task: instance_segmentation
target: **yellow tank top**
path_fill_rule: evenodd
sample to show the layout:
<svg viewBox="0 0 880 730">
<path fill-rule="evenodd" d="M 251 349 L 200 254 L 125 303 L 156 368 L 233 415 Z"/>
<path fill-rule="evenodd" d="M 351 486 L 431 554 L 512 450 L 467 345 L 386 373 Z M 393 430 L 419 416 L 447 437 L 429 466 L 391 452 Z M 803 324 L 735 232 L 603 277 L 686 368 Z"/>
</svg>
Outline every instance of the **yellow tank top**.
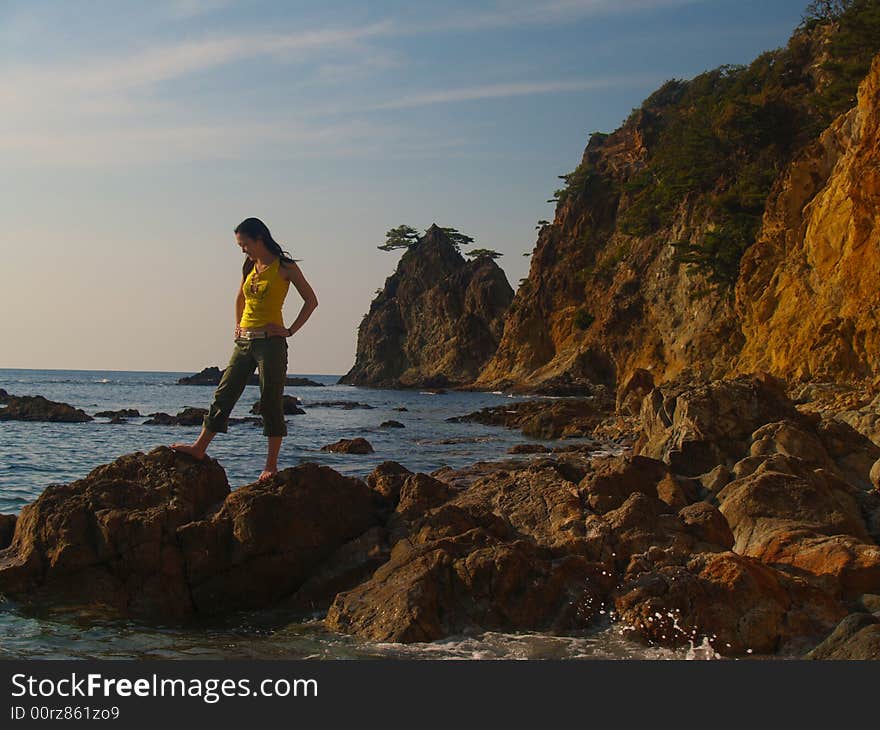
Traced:
<svg viewBox="0 0 880 730">
<path fill-rule="evenodd" d="M 271 323 L 283 325 L 282 306 L 288 290 L 290 282 L 281 275 L 280 268 L 280 258 L 277 259 L 258 275 L 254 268 L 247 276 L 242 286 L 245 299 L 245 306 L 238 326 L 246 328 L 259 328 Z"/>
</svg>

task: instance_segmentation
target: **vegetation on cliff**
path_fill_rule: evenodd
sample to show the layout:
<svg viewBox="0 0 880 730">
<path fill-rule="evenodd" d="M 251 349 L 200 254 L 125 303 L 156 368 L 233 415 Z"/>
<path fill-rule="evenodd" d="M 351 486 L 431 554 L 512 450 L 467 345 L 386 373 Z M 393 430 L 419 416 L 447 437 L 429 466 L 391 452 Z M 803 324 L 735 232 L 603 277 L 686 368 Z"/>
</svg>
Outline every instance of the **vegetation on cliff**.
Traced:
<svg viewBox="0 0 880 730">
<path fill-rule="evenodd" d="M 777 304 L 793 312 L 812 307 L 811 293 L 818 284 L 807 267 L 832 263 L 842 257 L 860 261 L 865 275 L 876 270 L 876 247 L 861 247 L 858 256 L 849 257 L 848 248 L 877 238 L 869 222 L 877 215 L 868 139 L 879 112 L 870 93 L 862 94 L 858 115 L 853 117 L 859 83 L 865 85 L 872 58 L 880 51 L 880 0 L 840 0 L 811 4 L 785 47 L 765 52 L 748 65 L 726 65 L 686 80 L 670 79 L 644 101 L 613 133 L 592 132 L 580 163 L 557 192 L 554 222 L 540 224 L 530 270 L 512 303 L 498 350 L 476 381 L 477 387 L 539 390 L 549 383 L 618 385 L 639 369 L 648 369 L 658 383 L 688 371 L 692 376 L 719 377 L 740 371 L 741 354 L 748 340 L 756 353 L 762 350 L 762 322 L 770 322 Z M 873 311 L 851 316 L 866 299 L 861 287 L 843 286 L 836 301 L 830 287 L 811 316 L 810 328 L 818 334 L 791 342 L 785 359 L 767 354 L 761 366 L 783 377 L 862 377 L 880 374 L 867 350 L 877 328 Z M 764 286 L 777 281 L 776 272 L 788 272 L 788 279 L 812 281 L 797 301 L 785 302 L 784 290 L 763 299 L 747 329 L 742 315 L 751 309 L 741 298 L 754 289 L 742 277 L 757 275 Z M 851 169 L 846 178 L 863 182 L 851 185 L 840 177 L 821 218 L 823 230 L 811 224 L 812 199 L 830 179 L 831 168 L 845 157 Z M 791 245 L 786 236 L 800 237 L 812 225 L 795 265 L 786 258 Z M 767 266 L 761 264 L 768 226 L 780 233 Z M 797 364 L 809 352 L 814 353 L 808 368 Z M 832 126 L 835 134 L 820 141 Z"/>
</svg>

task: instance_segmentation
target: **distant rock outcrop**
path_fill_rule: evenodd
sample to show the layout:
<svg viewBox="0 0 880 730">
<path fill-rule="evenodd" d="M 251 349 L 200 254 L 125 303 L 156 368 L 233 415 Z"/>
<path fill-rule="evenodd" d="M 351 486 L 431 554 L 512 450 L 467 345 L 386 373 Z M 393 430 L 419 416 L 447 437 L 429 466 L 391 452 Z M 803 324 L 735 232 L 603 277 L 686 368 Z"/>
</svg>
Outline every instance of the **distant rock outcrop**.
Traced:
<svg viewBox="0 0 880 730">
<path fill-rule="evenodd" d="M 513 292 L 503 272 L 489 256 L 480 256 L 467 262 L 439 227 L 433 225 L 421 240 L 403 254 L 394 274 L 389 277 L 360 324 L 355 365 L 339 382 L 346 384 L 382 387 L 413 387 L 438 388 L 469 383 L 493 354 L 500 339 L 504 316 L 513 297 Z"/>
<path fill-rule="evenodd" d="M 66 403 L 51 401 L 40 395 L 30 396 L 16 396 L 7 394 L 5 399 L 6 407 L 0 409 L 0 421 L 7 420 L 80 423 L 91 421 L 94 419 L 80 409 L 74 407 Z"/>
<path fill-rule="evenodd" d="M 211 366 L 205 368 L 197 374 L 190 376 L 186 376 L 178 379 L 177 384 L 186 385 L 218 385 L 225 370 L 215 366 Z M 323 387 L 323 384 L 304 377 L 299 377 L 287 376 L 285 382 L 285 386 L 300 386 Z M 255 374 L 248 379 L 248 385 L 259 385 L 259 376 Z"/>
</svg>

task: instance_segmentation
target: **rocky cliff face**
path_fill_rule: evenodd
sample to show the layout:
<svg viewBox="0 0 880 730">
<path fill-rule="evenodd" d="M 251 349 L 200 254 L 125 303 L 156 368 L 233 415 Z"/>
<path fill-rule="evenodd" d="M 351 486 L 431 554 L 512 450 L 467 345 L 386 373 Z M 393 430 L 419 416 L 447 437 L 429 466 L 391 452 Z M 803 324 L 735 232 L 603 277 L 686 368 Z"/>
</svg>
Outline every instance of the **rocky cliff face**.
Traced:
<svg viewBox="0 0 880 730">
<path fill-rule="evenodd" d="M 674 259 L 671 243 L 684 237 L 687 231 L 701 231 L 707 225 L 699 206 L 687 198 L 677 207 L 672 225 L 658 234 L 641 237 L 627 235 L 617 228 L 617 218 L 628 203 L 626 194 L 613 190 L 635 174 L 646 154 L 644 126 L 650 116 L 663 114 L 662 107 L 637 115 L 607 138 L 592 137 L 581 162 L 600 170 L 605 180 L 586 196 L 570 197 L 558 205 L 554 222 L 541 230 L 532 258 L 529 275 L 515 296 L 498 350 L 474 384 L 480 387 L 548 391 L 562 384 L 589 389 L 592 384 L 616 385 L 638 368 L 650 369 L 658 381 L 676 376 L 688 366 L 708 376 L 719 375 L 726 359 L 735 351 L 740 339 L 731 319 L 731 306 L 727 300 L 707 297 L 699 300 L 691 298 L 694 282 Z"/>
<path fill-rule="evenodd" d="M 471 382 L 496 349 L 501 336 L 504 315 L 513 297 L 513 292 L 502 270 L 488 256 L 466 261 L 439 227 L 433 225 L 421 240 L 404 253 L 394 274 L 388 278 L 359 326 L 356 360 L 354 367 L 340 379 L 340 383 L 381 387 L 438 387 Z"/>
<path fill-rule="evenodd" d="M 736 292 L 736 303 L 745 342 L 739 364 L 741 370 L 760 368 L 789 379 L 857 379 L 880 376 L 880 194 L 880 55 L 859 90 L 857 106 L 834 122 L 781 176 L 767 207 L 759 240 L 744 256 Z"/>
<path fill-rule="evenodd" d="M 786 378 L 829 379 L 876 377 L 880 372 L 880 275 L 880 224 L 876 221 L 880 194 L 880 62 L 877 58 L 860 88 L 857 106 L 836 120 L 823 134 L 768 146 L 760 163 L 768 174 L 781 170 L 769 190 L 757 232 L 726 288 L 714 286 L 710 276 L 683 262 L 675 245 L 683 241 L 708 242 L 719 229 L 717 212 L 738 193 L 740 172 L 721 172 L 700 189 L 683 186 L 660 225 L 643 232 L 622 224 L 640 204 L 637 191 L 662 184 L 655 175 L 660 135 L 683 116 L 700 111 L 688 107 L 688 89 L 707 80 L 667 83 L 611 135 L 592 135 L 577 171 L 578 179 L 559 200 L 554 221 L 540 230 L 529 275 L 514 297 L 497 352 L 476 379 L 476 387 L 542 391 L 561 383 L 588 388 L 597 383 L 618 387 L 643 368 L 659 383 L 682 375 L 709 379 L 761 368 Z M 780 86 L 783 99 L 810 99 L 825 83 L 820 65 L 828 30 L 794 36 L 787 51 L 775 60 L 799 85 Z M 750 123 L 741 109 L 731 104 L 730 119 Z M 705 163 L 699 154 L 692 159 L 695 178 Z M 709 80 L 719 88 L 726 82 L 722 72 Z"/>
</svg>

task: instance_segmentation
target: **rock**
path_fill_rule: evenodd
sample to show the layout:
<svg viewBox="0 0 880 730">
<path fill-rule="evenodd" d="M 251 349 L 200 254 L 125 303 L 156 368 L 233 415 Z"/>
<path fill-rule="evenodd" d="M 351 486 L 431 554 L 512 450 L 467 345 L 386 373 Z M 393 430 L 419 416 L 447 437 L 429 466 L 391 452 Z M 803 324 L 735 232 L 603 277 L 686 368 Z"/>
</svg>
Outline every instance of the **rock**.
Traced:
<svg viewBox="0 0 880 730">
<path fill-rule="evenodd" d="M 771 367 L 775 374 L 797 381 L 862 379 L 880 374 L 880 295 L 876 283 L 880 258 L 876 212 L 880 201 L 880 65 L 880 56 L 875 57 L 869 73 L 859 87 L 857 105 L 837 118 L 819 138 L 798 154 L 778 179 L 767 202 L 759 237 L 743 256 L 736 291 L 736 306 L 745 338 L 740 368 Z"/>
<path fill-rule="evenodd" d="M 204 416 L 207 414 L 207 409 L 203 408 L 189 407 L 184 407 L 177 415 L 173 416 L 163 412 L 150 413 L 148 420 L 143 422 L 143 425 L 182 426 L 202 426 Z"/>
<path fill-rule="evenodd" d="M 205 368 L 197 374 L 190 376 L 186 376 L 178 379 L 177 384 L 186 385 L 218 385 L 222 377 L 224 371 L 215 366 L 210 366 Z"/>
<path fill-rule="evenodd" d="M 615 565 L 622 572 L 632 569 L 633 564 L 639 562 L 637 555 L 646 554 L 654 561 L 678 563 L 691 555 L 696 543 L 694 536 L 688 531 L 682 521 L 669 511 L 668 505 L 642 492 L 635 491 L 620 506 L 604 514 L 601 523 L 588 518 L 588 524 L 599 534 L 605 534 L 604 527 L 610 528 L 610 535 L 605 536 L 614 546 Z"/>
<path fill-rule="evenodd" d="M 1 388 L 0 387 L 0 403 L 7 403 L 10 398 L 15 396 L 11 396 L 5 389 Z"/>
<path fill-rule="evenodd" d="M 721 510 L 737 539 L 733 549 L 738 553 L 757 558 L 780 569 L 831 579 L 833 588 L 847 595 L 880 589 L 880 550 L 868 534 L 852 487 L 828 472 L 810 469 L 808 464 L 793 457 L 786 457 L 787 473 L 762 466 L 750 476 L 730 482 L 718 495 Z"/>
<path fill-rule="evenodd" d="M 373 453 L 374 450 L 369 442 L 365 439 L 361 437 L 357 437 L 353 439 L 342 439 L 332 444 L 321 447 L 321 451 L 356 454 L 364 454 Z"/>
<path fill-rule="evenodd" d="M 842 411 L 838 408 L 833 414 L 836 418 L 846 423 L 877 445 L 880 445 L 880 395 L 878 395 L 867 404 L 858 404 L 858 408 Z"/>
<path fill-rule="evenodd" d="M 197 460 L 162 446 L 148 453 L 128 454 L 68 485 L 52 485 L 20 514 L 11 545 L 0 552 L 0 592 L 26 604 L 50 601 L 54 606 L 102 608 L 114 615 L 165 621 L 275 605 L 314 579 L 306 593 L 317 601 L 317 586 L 356 579 L 356 540 L 378 524 L 385 503 L 360 480 L 342 476 L 328 467 L 308 463 L 279 471 L 270 481 L 254 483 L 230 492 L 224 471 L 214 459 Z M 374 538 L 363 537 L 362 548 Z"/>
<path fill-rule="evenodd" d="M 367 485 L 386 500 L 392 509 L 396 508 L 399 499 L 402 486 L 408 476 L 412 475 L 411 471 L 394 461 L 385 461 L 378 465 L 366 478 Z"/>
<path fill-rule="evenodd" d="M 696 476 L 711 470 L 720 464 L 731 466 L 749 453 L 752 434 L 766 424 L 787 420 L 798 422 L 802 418 L 777 384 L 752 376 L 700 384 L 672 384 L 658 387 L 643 401 L 642 416 L 644 435 L 636 445 L 635 452 L 665 461 L 677 473 L 689 476 Z"/>
<path fill-rule="evenodd" d="M 285 386 L 296 387 L 325 387 L 323 383 L 318 382 L 308 378 L 302 377 L 287 376 L 285 380 Z M 260 381 L 254 382 L 254 378 L 251 378 L 250 385 L 259 384 Z"/>
<path fill-rule="evenodd" d="M 545 453 L 548 451 L 548 447 L 542 444 L 530 443 L 525 443 L 523 444 L 517 444 L 508 448 L 507 453 L 512 454 L 522 454 Z"/>
<path fill-rule="evenodd" d="M 685 526 L 686 530 L 701 542 L 709 544 L 722 546 L 729 550 L 734 549 L 735 537 L 723 514 L 715 507 L 706 502 L 696 502 L 681 509 L 678 515 Z"/>
<path fill-rule="evenodd" d="M 17 515 L 0 514 L 0 551 L 6 548 L 11 544 L 17 519 Z"/>
<path fill-rule="evenodd" d="M 49 600 L 56 605 L 95 605 L 127 616 L 178 619 L 190 616 L 194 612 L 185 557 L 178 542 L 177 529 L 220 505 L 230 492 L 223 468 L 210 457 L 200 462 L 160 446 L 149 453 L 128 454 L 67 485 L 50 485 L 35 502 L 25 506 L 18 517 L 12 544 L 0 553 L 0 592 L 23 602 Z"/>
<path fill-rule="evenodd" d="M 7 420 L 80 423 L 90 421 L 94 419 L 83 411 L 68 404 L 49 400 L 39 395 L 34 396 L 8 396 L 5 401 L 7 404 L 5 408 L 0 409 L 0 421 Z"/>
<path fill-rule="evenodd" d="M 613 583 L 611 547 L 602 536 L 588 532 L 584 520 L 586 515 L 574 483 L 563 480 L 555 468 L 541 467 L 513 473 L 497 472 L 474 482 L 470 488 L 422 514 L 414 510 L 408 537 L 396 541 L 389 560 L 367 582 L 336 596 L 325 621 L 329 628 L 380 641 L 426 641 L 470 629 L 508 630 L 512 628 L 561 630 L 587 626 L 601 607 L 601 598 Z M 423 494 L 423 486 L 441 502 L 446 496 L 438 486 L 414 474 L 406 483 Z"/>
<path fill-rule="evenodd" d="M 307 404 L 307 407 L 313 408 L 316 407 L 337 407 L 348 410 L 353 409 L 371 409 L 374 407 L 366 403 L 362 403 L 355 401 L 335 400 L 337 401 L 318 401 Z"/>
<path fill-rule="evenodd" d="M 103 417 L 113 419 L 123 419 L 131 417 L 141 417 L 140 413 L 137 409 L 131 408 L 123 408 L 125 409 L 103 411 L 95 413 L 93 417 Z"/>
<path fill-rule="evenodd" d="M 705 474 L 701 475 L 699 478 L 704 488 L 711 492 L 717 492 L 732 480 L 734 476 L 729 468 L 724 465 L 719 465 Z"/>
<path fill-rule="evenodd" d="M 330 556 L 311 571 L 309 577 L 291 597 L 282 601 L 279 605 L 299 612 L 318 613 L 325 613 L 338 593 L 350 590 L 370 578 L 377 569 L 389 559 L 390 553 L 385 530 L 380 526 L 374 526 L 337 549 Z"/>
<path fill-rule="evenodd" d="M 783 574 L 753 559 L 730 552 L 705 552 L 696 555 L 684 565 L 669 565 L 631 573 L 614 595 L 617 618 L 626 631 L 665 646 L 698 645 L 705 639 L 717 653 L 727 655 L 775 653 L 786 641 L 824 634 L 845 615 L 845 609 L 826 593 L 800 580 Z"/>
<path fill-rule="evenodd" d="M 402 412 L 408 412 L 409 409 L 406 407 L 396 407 L 391 410 Z"/>
<path fill-rule="evenodd" d="M 870 479 L 872 484 L 874 488 L 880 490 L 880 458 L 874 464 L 870 472 Z"/>
<path fill-rule="evenodd" d="M 398 421 L 394 420 L 383 421 L 380 425 L 380 428 L 405 428 L 404 424 Z"/>
<path fill-rule="evenodd" d="M 863 607 L 865 611 L 875 614 L 880 614 L 880 594 L 874 594 L 866 593 L 861 596 L 859 600 L 860 605 Z"/>
<path fill-rule="evenodd" d="M 661 499 L 657 486 L 666 481 L 665 490 L 668 499 L 675 493 L 673 500 L 680 509 L 678 495 L 675 491 L 675 485 L 683 483 L 681 479 L 671 474 L 667 465 L 660 461 L 640 456 L 623 458 L 614 458 L 596 462 L 593 470 L 585 476 L 578 487 L 592 509 L 601 514 L 620 507 L 635 491 L 655 499 Z M 680 493 L 692 493 L 689 485 L 680 488 Z"/>
<path fill-rule="evenodd" d="M 180 378 L 176 383 L 182 385 L 210 385 L 215 386 L 219 384 L 225 370 L 215 366 L 205 368 L 197 374 Z M 298 377 L 286 376 L 285 381 L 285 386 L 295 386 L 324 387 L 324 384 L 304 377 Z M 248 385 L 259 385 L 259 376 L 253 373 L 248 380 Z"/>
<path fill-rule="evenodd" d="M 398 501 L 395 512 L 398 517 L 408 521 L 420 516 L 429 510 L 448 501 L 458 491 L 449 485 L 426 474 L 416 473 L 406 477 L 401 486 Z"/>
<path fill-rule="evenodd" d="M 306 413 L 300 406 L 300 401 L 296 397 L 285 395 L 283 395 L 283 412 L 287 415 L 301 415 Z M 261 401 L 256 401 L 249 412 L 259 415 L 261 414 Z"/>
<path fill-rule="evenodd" d="M 447 418 L 447 422 L 475 422 L 487 425 L 495 425 L 521 429 L 524 435 L 532 438 L 553 439 L 569 436 L 582 436 L 591 434 L 593 430 L 609 412 L 612 407 L 610 403 L 590 398 L 588 399 L 572 399 L 525 401 L 485 408 L 466 415 Z"/>
<path fill-rule="evenodd" d="M 845 617 L 828 637 L 807 654 L 807 658 L 821 660 L 855 660 L 880 659 L 880 619 L 868 613 L 854 613 Z"/>
<path fill-rule="evenodd" d="M 270 606 L 299 589 L 319 566 L 345 545 L 379 523 L 379 507 L 374 494 L 362 481 L 340 475 L 328 467 L 307 463 L 279 471 L 272 479 L 239 488 L 230 494 L 216 513 L 181 527 L 177 534 L 185 562 L 192 601 L 198 614 L 214 614 L 243 609 Z"/>
<path fill-rule="evenodd" d="M 635 416 L 640 414 L 643 399 L 654 389 L 654 379 L 650 371 L 638 367 L 617 392 L 616 410 L 625 414 Z"/>
<path fill-rule="evenodd" d="M 490 257 L 479 257 L 467 262 L 441 229 L 433 224 L 421 239 L 401 256 L 396 271 L 389 277 L 360 324 L 355 366 L 338 382 L 355 385 L 443 388 L 470 382 L 495 351 L 500 337 L 505 313 L 514 295 L 503 272 Z"/>
</svg>

